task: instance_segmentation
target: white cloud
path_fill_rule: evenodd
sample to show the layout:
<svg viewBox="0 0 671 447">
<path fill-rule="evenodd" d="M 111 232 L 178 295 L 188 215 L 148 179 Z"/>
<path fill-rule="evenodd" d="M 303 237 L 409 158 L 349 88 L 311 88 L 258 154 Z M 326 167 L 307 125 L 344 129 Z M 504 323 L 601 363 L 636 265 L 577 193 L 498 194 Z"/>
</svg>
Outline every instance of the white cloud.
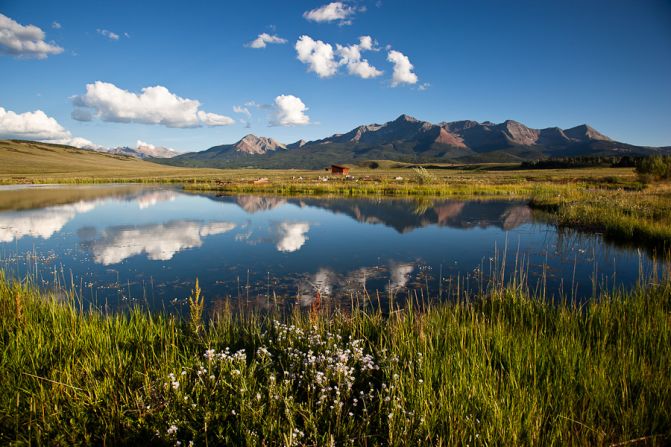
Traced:
<svg viewBox="0 0 671 447">
<path fill-rule="evenodd" d="M 276 35 L 271 35 L 267 33 L 260 33 L 257 38 L 250 42 L 244 45 L 256 49 L 261 48 L 265 48 L 269 44 L 286 44 L 287 40 Z"/>
<path fill-rule="evenodd" d="M 431 85 L 430 83 L 422 83 L 418 88 L 418 90 L 423 91 L 425 91 L 429 89 Z"/>
<path fill-rule="evenodd" d="M 104 29 L 97 29 L 97 33 L 111 40 L 117 41 L 120 37 L 118 34 L 108 30 Z"/>
<path fill-rule="evenodd" d="M 61 29 L 62 27 L 62 26 L 59 22 L 55 21 L 53 21 L 52 24 L 52 28 L 55 29 Z"/>
<path fill-rule="evenodd" d="M 149 260 L 169 260 L 177 253 L 183 250 L 202 246 L 202 238 L 212 235 L 222 234 L 235 228 L 236 224 L 229 222 L 214 222 L 205 224 L 192 221 L 174 221 L 163 224 L 156 224 L 139 226 L 130 228 L 124 227 L 114 227 L 106 229 L 102 232 L 102 237 L 94 242 L 92 248 L 94 261 L 104 265 L 116 264 L 132 256 L 146 254 Z"/>
<path fill-rule="evenodd" d="M 306 233 L 309 231 L 310 227 L 309 223 L 299 222 L 297 223 L 283 222 L 277 226 L 278 240 L 276 247 L 278 251 L 285 252 L 294 252 L 299 250 L 305 243 L 307 239 Z"/>
<path fill-rule="evenodd" d="M 320 77 L 324 78 L 334 76 L 338 69 L 338 63 L 335 61 L 333 48 L 331 45 L 320 40 L 314 40 L 306 35 L 302 35 L 295 44 L 298 59 L 309 66 L 308 70 L 316 73 Z"/>
<path fill-rule="evenodd" d="M 304 12 L 303 17 L 307 20 L 317 22 L 329 22 L 338 21 L 342 25 L 348 25 L 352 23 L 350 19 L 356 12 L 356 8 L 339 1 L 337 2 L 332 2 L 326 5 Z"/>
<path fill-rule="evenodd" d="M 413 71 L 413 66 L 407 56 L 400 52 L 392 49 L 388 54 L 387 60 L 393 63 L 394 65 L 391 85 L 394 87 L 404 83 L 411 84 L 417 83 L 418 79 L 417 75 Z"/>
<path fill-rule="evenodd" d="M 275 98 L 275 108 L 270 125 L 281 126 L 305 125 L 310 123 L 310 118 L 305 113 L 308 109 L 301 99 L 292 95 L 280 95 Z"/>
<path fill-rule="evenodd" d="M 114 122 L 152 124 L 158 124 L 173 128 L 199 127 L 203 125 L 210 126 L 221 126 L 233 124 L 234 120 L 229 117 L 199 110 L 201 103 L 197 100 L 179 97 L 162 86 L 155 86 L 143 88 L 139 94 L 119 88 L 113 84 L 100 81 L 86 85 L 86 94 L 73 97 L 73 103 L 77 108 L 72 113 L 72 118 L 82 121 L 88 121 L 95 117 L 103 121 Z"/>
<path fill-rule="evenodd" d="M 225 126 L 234 124 L 235 120 L 227 116 L 202 111 L 198 111 L 197 114 L 198 118 L 204 125 L 211 126 Z"/>
<path fill-rule="evenodd" d="M 247 107 L 241 106 L 234 106 L 233 109 L 234 112 L 237 113 L 245 115 L 247 118 L 251 118 L 251 113 Z"/>
<path fill-rule="evenodd" d="M 338 55 L 341 57 L 338 65 L 346 65 L 350 74 L 358 76 L 365 79 L 377 77 L 383 74 L 383 71 L 379 70 L 370 64 L 366 59 L 362 59 L 361 51 L 378 51 L 373 40 L 370 36 L 361 36 L 359 44 L 355 44 L 347 46 L 336 45 Z"/>
<path fill-rule="evenodd" d="M 33 140 L 58 144 L 64 144 L 82 148 L 100 148 L 90 141 L 79 137 L 73 137 L 72 134 L 59 124 L 56 119 L 50 117 L 40 110 L 32 112 L 18 113 L 0 107 L 0 138 Z"/>
<path fill-rule="evenodd" d="M 366 79 L 382 76 L 383 72 L 370 64 L 368 60 L 362 58 L 362 51 L 378 51 L 375 41 L 369 36 L 360 36 L 359 43 L 345 46 L 336 43 L 336 50 L 329 44 L 319 40 L 314 40 L 310 36 L 304 35 L 299 38 L 295 46 L 299 60 L 308 65 L 308 70 L 316 73 L 319 77 L 326 78 L 336 74 L 340 66 L 346 66 L 349 74 Z"/>
<path fill-rule="evenodd" d="M 7 16 L 0 14 L 0 54 L 7 54 L 23 58 L 32 58 L 43 59 L 51 55 L 60 54 L 64 49 L 52 42 L 50 43 L 45 42 L 45 34 L 39 27 L 32 25 L 22 25 Z"/>
<path fill-rule="evenodd" d="M 251 114 L 250 110 L 246 107 L 242 106 L 234 106 L 233 109 L 234 112 L 245 116 L 245 118 L 244 119 L 240 119 L 240 122 L 247 128 L 251 128 Z"/>
</svg>

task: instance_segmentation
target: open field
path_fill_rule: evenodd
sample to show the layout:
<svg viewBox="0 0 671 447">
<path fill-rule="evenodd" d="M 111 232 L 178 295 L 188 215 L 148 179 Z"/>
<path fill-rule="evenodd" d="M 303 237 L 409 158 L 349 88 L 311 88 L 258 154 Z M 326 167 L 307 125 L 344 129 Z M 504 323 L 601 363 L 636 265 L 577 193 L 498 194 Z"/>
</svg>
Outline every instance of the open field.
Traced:
<svg viewBox="0 0 671 447">
<path fill-rule="evenodd" d="M 151 444 L 163 445 L 267 445 L 626 445 L 664 445 L 671 440 L 671 281 L 643 286 L 625 295 L 602 296 L 581 307 L 564 304 L 555 305 L 530 296 L 517 286 L 494 286 L 484 295 L 451 303 L 395 307 L 386 314 L 373 310 L 295 312 L 291 315 L 239 313 L 227 308 L 204 321 L 139 311 L 110 315 L 81 309 L 73 299 L 39 294 L 33 287 L 0 279 L 0 333 L 3 349 L 0 366 L 0 443 L 67 445 Z"/>
<path fill-rule="evenodd" d="M 203 176 L 214 175 L 218 170 L 176 168 L 148 162 L 129 157 L 78 149 L 68 146 L 22 141 L 0 140 L 0 184 L 33 183 L 80 183 L 122 181 L 172 181 L 201 175 Z"/>
<path fill-rule="evenodd" d="M 0 140 L 0 184 L 39 183 L 166 182 L 191 184 L 198 188 L 268 192 L 323 192 L 346 193 L 353 189 L 373 193 L 420 193 L 462 191 L 484 192 L 486 186 L 494 186 L 514 192 L 530 192 L 534 183 L 541 182 L 569 183 L 575 181 L 599 181 L 605 177 L 616 178 L 623 181 L 635 181 L 635 176 L 632 169 L 603 168 L 571 170 L 515 170 L 513 165 L 442 166 L 438 169 L 431 169 L 432 178 L 419 178 L 409 164 L 390 162 L 380 162 L 380 169 L 354 167 L 351 174 L 358 179 L 350 181 L 334 178 L 324 183 L 319 177 L 330 176 L 329 172 L 314 170 L 213 169 L 171 167 L 127 157 L 50 144 L 9 140 Z M 268 178 L 268 183 L 254 184 L 257 179 Z"/>
</svg>

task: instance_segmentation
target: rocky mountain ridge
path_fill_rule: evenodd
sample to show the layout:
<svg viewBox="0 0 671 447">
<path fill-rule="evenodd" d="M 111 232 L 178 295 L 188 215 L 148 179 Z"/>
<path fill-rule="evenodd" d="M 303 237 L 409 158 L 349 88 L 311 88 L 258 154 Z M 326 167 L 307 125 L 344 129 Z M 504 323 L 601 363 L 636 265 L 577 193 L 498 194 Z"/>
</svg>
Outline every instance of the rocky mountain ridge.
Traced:
<svg viewBox="0 0 671 447">
<path fill-rule="evenodd" d="M 236 143 L 215 146 L 204 151 L 184 154 L 162 162 L 182 166 L 285 168 L 320 168 L 333 163 L 355 163 L 367 160 L 390 160 L 408 162 L 471 163 L 494 162 L 516 162 L 554 157 L 586 156 L 645 155 L 669 152 L 668 148 L 652 148 L 632 145 L 615 141 L 586 124 L 564 129 L 557 127 L 534 129 L 511 119 L 498 124 L 488 121 L 480 122 L 469 120 L 434 123 L 420 120 L 404 114 L 392 121 L 382 124 L 375 123 L 356 127 L 348 132 L 312 141 L 302 140 L 286 145 L 270 138 L 247 135 Z"/>
</svg>

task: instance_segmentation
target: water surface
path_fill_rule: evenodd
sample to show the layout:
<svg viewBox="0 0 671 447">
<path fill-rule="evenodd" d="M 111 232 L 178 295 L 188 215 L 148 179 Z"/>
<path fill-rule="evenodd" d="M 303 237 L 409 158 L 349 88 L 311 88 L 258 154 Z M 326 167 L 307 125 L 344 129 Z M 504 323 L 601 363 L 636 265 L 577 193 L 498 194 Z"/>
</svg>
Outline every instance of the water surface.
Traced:
<svg viewBox="0 0 671 447">
<path fill-rule="evenodd" d="M 109 186 L 5 187 L 0 190 L 0 265 L 12 275 L 37 277 L 43 287 L 73 283 L 84 301 L 116 308 L 139 302 L 157 308 L 181 307 L 198 277 L 208 302 L 216 306 L 231 301 L 244 301 L 264 306 L 278 297 L 308 306 L 318 289 L 325 299 L 346 302 L 364 291 L 383 300 L 391 294 L 407 295 L 408 290 L 447 298 L 456 285 L 474 290 L 485 286 L 493 271 L 504 271 L 509 278 L 515 270 L 524 270 L 530 288 L 546 291 L 548 298 L 561 295 L 582 300 L 591 295 L 596 287 L 631 287 L 638 278 L 640 266 L 648 270 L 651 261 L 636 250 L 616 247 L 604 241 L 600 236 L 561 232 L 538 216 L 522 201 L 485 201 L 324 198 L 293 198 L 251 195 L 226 196 L 183 192 L 176 188 L 131 185 Z"/>
</svg>

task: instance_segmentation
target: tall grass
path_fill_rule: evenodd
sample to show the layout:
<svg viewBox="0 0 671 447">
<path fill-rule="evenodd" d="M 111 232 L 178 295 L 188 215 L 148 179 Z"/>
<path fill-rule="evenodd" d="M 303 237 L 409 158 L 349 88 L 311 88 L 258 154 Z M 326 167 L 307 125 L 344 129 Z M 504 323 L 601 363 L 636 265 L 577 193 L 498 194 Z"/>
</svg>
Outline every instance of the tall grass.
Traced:
<svg viewBox="0 0 671 447">
<path fill-rule="evenodd" d="M 188 319 L 135 309 L 123 315 L 83 310 L 71 300 L 40 293 L 32 285 L 0 278 L 0 443 L 67 445 L 87 444 L 102 445 L 149 443 L 161 445 L 301 445 L 602 445 L 640 439 L 648 445 L 663 445 L 671 440 L 671 282 L 644 284 L 631 292 L 599 296 L 581 307 L 567 303 L 551 304 L 530 296 L 518 287 L 497 286 L 471 299 L 422 306 L 393 307 L 387 314 L 371 310 L 292 312 L 285 314 L 236 313 L 228 309 L 211 316 L 204 328 L 194 332 Z"/>
</svg>

